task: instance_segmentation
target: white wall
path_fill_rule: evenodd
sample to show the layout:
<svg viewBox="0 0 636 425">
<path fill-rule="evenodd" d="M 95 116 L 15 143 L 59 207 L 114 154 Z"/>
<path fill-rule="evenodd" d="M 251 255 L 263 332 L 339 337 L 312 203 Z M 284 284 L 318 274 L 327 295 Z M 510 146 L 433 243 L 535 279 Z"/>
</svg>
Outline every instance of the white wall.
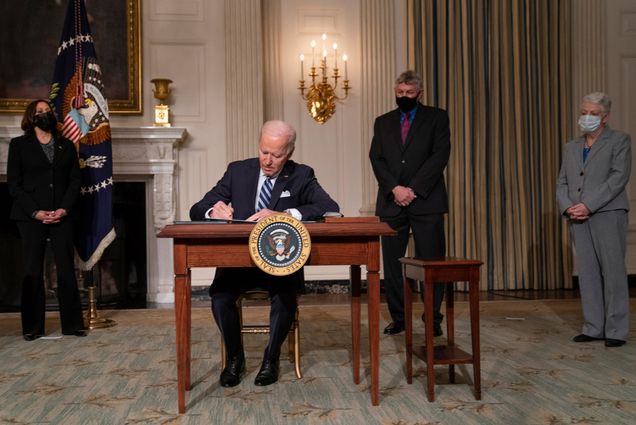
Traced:
<svg viewBox="0 0 636 425">
<path fill-rule="evenodd" d="M 142 116 L 112 116 L 111 125 L 129 127 L 148 125 L 153 122 L 153 107 L 156 103 L 152 93 L 151 79 L 160 77 L 172 79 L 170 103 L 172 125 L 187 128 L 188 136 L 185 142 L 180 148 L 177 172 L 176 219 L 189 220 L 189 207 L 201 197 L 223 174 L 226 164 L 225 123 L 225 49 L 224 0 L 191 0 L 178 2 L 170 0 L 142 0 L 142 74 L 144 112 Z M 160 240 L 155 264 L 172 269 L 171 241 Z M 194 285 L 207 285 L 211 280 L 212 270 L 193 270 Z M 164 297 L 157 302 L 171 302 L 170 298 Z M 163 276 L 173 273 L 159 273 Z"/>
<path fill-rule="evenodd" d="M 359 103 L 360 99 L 359 87 L 355 85 L 359 78 L 360 49 L 358 0 L 316 2 L 297 0 L 282 0 L 281 68 L 284 85 L 284 119 L 292 124 L 298 131 L 297 149 L 294 155 L 297 161 L 309 164 L 315 169 L 319 180 L 325 188 L 338 202 L 344 215 L 357 215 L 361 204 L 361 194 L 358 189 L 361 185 L 361 153 Z M 336 41 L 340 54 L 346 52 L 349 57 L 348 73 L 353 87 L 346 101 L 337 104 L 335 115 L 323 125 L 316 123 L 309 115 L 297 88 L 300 74 L 299 59 L 300 52 L 305 54 L 305 81 L 310 63 L 310 40 L 316 40 L 318 44 L 316 49 L 317 59 L 322 43 L 319 36 L 324 32 L 328 37 L 326 42 L 330 56 L 332 52 L 331 45 Z M 344 72 L 340 63 L 340 73 Z M 329 64 L 333 63 L 329 56 Z"/>
<path fill-rule="evenodd" d="M 343 213 L 348 216 L 357 216 L 362 203 L 361 190 L 361 170 L 362 152 L 359 107 L 360 101 L 359 83 L 360 62 L 359 0 L 330 0 L 318 2 L 298 0 L 282 0 L 281 68 L 284 85 L 284 119 L 292 124 L 298 132 L 295 160 L 312 166 L 316 171 L 318 180 L 339 204 Z M 320 37 L 323 32 L 327 34 L 326 46 L 331 55 L 333 42 L 338 43 L 339 54 L 346 53 L 349 57 L 348 74 L 353 88 L 344 102 L 337 104 L 335 115 L 323 125 L 318 124 L 309 115 L 297 88 L 300 75 L 299 54 L 305 53 L 305 81 L 310 63 L 310 40 L 316 40 L 318 44 L 316 49 L 317 59 L 322 46 Z M 349 277 L 345 267 L 324 268 L 308 267 L 306 271 L 306 279 L 343 279 Z M 340 63 L 340 73 L 344 72 Z"/>
</svg>

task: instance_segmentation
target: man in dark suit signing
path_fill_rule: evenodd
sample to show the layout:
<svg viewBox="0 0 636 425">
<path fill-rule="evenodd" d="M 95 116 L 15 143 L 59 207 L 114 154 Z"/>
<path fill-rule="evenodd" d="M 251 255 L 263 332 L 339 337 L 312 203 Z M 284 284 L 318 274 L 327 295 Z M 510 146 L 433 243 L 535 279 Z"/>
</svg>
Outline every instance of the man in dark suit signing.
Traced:
<svg viewBox="0 0 636 425">
<path fill-rule="evenodd" d="M 261 128 L 258 157 L 231 163 L 222 178 L 201 200 L 191 207 L 190 216 L 192 220 L 202 220 L 206 218 L 256 220 L 284 211 L 300 220 L 315 220 L 328 211 L 339 212 L 339 207 L 318 183 L 312 168 L 290 160 L 295 144 L 296 133 L 290 125 L 281 121 L 268 121 Z M 271 276 L 256 268 L 218 268 L 210 289 L 213 315 L 223 337 L 227 350 L 227 363 L 220 376 L 220 384 L 226 388 L 239 385 L 245 362 L 244 353 L 241 341 L 239 317 L 236 301 L 240 294 L 257 287 L 268 288 L 271 299 L 269 342 L 265 350 L 262 364 L 254 383 L 261 386 L 270 385 L 278 380 L 280 348 L 290 329 L 297 307 L 296 294 L 304 279 L 302 269 L 288 276 Z"/>
<path fill-rule="evenodd" d="M 395 237 L 382 237 L 385 294 L 392 321 L 384 330 L 384 334 L 397 334 L 404 330 L 404 307 L 402 270 L 398 259 L 405 254 L 410 230 L 414 235 L 416 257 L 424 259 L 445 256 L 444 213 L 448 212 L 448 202 L 443 173 L 450 155 L 450 138 L 449 119 L 445 110 L 421 104 L 418 100 L 422 93 L 422 79 L 413 71 L 406 71 L 397 78 L 395 85 L 395 95 L 398 108 L 378 117 L 374 125 L 374 133 L 369 156 L 379 186 L 376 204 L 376 215 L 398 232 Z M 443 285 L 436 285 L 434 296 L 434 335 L 440 337 L 442 316 L 440 309 L 443 296 Z"/>
</svg>

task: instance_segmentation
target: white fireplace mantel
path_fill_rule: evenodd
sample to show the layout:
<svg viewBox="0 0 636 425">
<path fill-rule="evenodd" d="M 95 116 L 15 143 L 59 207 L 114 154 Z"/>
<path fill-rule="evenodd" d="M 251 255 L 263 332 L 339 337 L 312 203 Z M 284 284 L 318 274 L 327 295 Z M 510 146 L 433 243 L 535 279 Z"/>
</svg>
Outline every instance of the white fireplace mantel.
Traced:
<svg viewBox="0 0 636 425">
<path fill-rule="evenodd" d="M 168 127 L 121 127 L 112 129 L 113 171 L 114 181 L 146 181 L 146 199 L 147 213 L 146 217 L 148 284 L 147 300 L 156 303 L 174 303 L 171 241 L 157 239 L 155 234 L 166 225 L 173 222 L 176 214 L 176 201 L 175 192 L 178 161 L 178 146 L 187 136 L 186 128 Z M 0 181 L 6 180 L 6 172 L 9 141 L 23 133 L 18 126 L 0 126 Z"/>
<path fill-rule="evenodd" d="M 178 146 L 185 138 L 187 133 L 184 128 L 142 127 L 135 128 L 112 128 L 113 154 L 113 170 L 114 180 L 142 176 L 152 176 L 152 184 L 153 202 L 149 206 L 152 211 L 152 222 L 155 233 L 162 229 L 165 225 L 174 222 L 176 207 L 175 190 L 176 172 L 178 161 Z"/>
</svg>

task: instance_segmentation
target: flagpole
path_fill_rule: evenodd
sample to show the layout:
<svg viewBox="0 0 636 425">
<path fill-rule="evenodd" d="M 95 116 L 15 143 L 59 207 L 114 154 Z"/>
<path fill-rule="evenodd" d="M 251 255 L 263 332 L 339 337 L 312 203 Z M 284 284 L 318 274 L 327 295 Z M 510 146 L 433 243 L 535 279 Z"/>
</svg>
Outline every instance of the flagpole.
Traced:
<svg viewBox="0 0 636 425">
<path fill-rule="evenodd" d="M 96 289 L 93 273 L 93 269 L 84 271 L 84 281 L 89 283 L 87 285 L 89 306 L 86 314 L 85 325 L 90 329 L 100 329 L 112 327 L 117 324 L 115 320 L 100 317 L 97 308 Z"/>
<path fill-rule="evenodd" d="M 112 221 L 112 195 L 113 191 L 112 146 L 107 99 L 104 93 L 103 78 L 96 54 L 84 0 L 69 0 L 67 12 L 62 31 L 49 98 L 61 124 L 61 135 L 75 144 L 78 152 L 81 180 L 78 199 L 74 208 L 78 218 L 75 233 L 75 246 L 82 263 L 81 267 L 85 274 L 85 286 L 89 294 L 89 307 L 86 313 L 86 325 L 91 329 L 111 327 L 116 324 L 113 320 L 101 318 L 97 311 L 97 305 L 94 267 L 107 247 L 116 237 Z"/>
</svg>

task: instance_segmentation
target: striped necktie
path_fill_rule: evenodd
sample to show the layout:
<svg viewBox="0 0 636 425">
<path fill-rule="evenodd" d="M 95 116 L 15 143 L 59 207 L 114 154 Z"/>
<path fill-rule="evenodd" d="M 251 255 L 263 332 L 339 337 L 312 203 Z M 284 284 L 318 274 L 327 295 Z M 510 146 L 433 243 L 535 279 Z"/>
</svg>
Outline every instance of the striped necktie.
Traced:
<svg viewBox="0 0 636 425">
<path fill-rule="evenodd" d="M 268 207 L 271 198 L 272 186 L 273 186 L 272 181 L 268 176 L 263 183 L 259 194 L 257 206 L 257 212 Z"/>
</svg>

